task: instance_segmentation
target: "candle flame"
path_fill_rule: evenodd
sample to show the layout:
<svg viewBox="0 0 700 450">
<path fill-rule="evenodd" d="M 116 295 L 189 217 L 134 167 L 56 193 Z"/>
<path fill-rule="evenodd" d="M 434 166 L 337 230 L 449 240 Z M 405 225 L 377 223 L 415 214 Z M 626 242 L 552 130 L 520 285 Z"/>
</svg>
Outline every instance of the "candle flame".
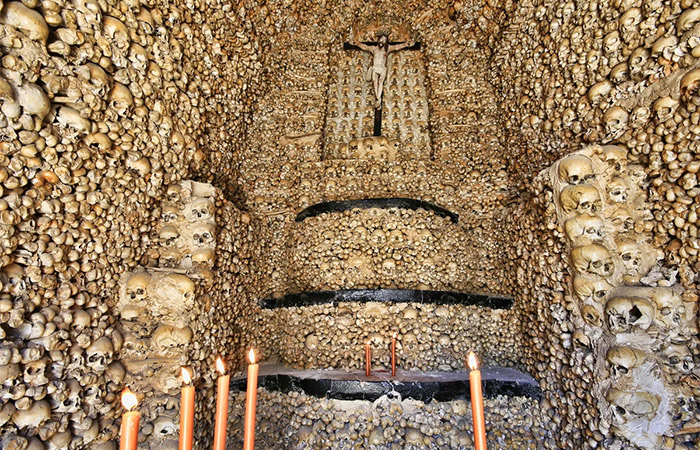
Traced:
<svg viewBox="0 0 700 450">
<path fill-rule="evenodd" d="M 369 346 L 371 345 L 371 341 L 369 339 L 366 343 L 366 346 L 370 347 Z"/>
<path fill-rule="evenodd" d="M 226 371 L 225 366 L 221 357 L 217 357 L 216 363 L 216 367 L 218 371 L 219 371 L 221 375 L 224 375 Z"/>
<path fill-rule="evenodd" d="M 130 411 L 137 406 L 138 402 L 136 395 L 127 387 L 122 392 L 121 401 L 124 408 Z"/>
<path fill-rule="evenodd" d="M 396 339 L 397 337 L 397 332 L 394 332 L 393 337 L 393 339 Z"/>
<path fill-rule="evenodd" d="M 190 384 L 191 382 L 191 376 L 189 370 L 183 367 L 182 369 L 181 367 L 181 375 L 183 380 L 185 384 Z"/>
<path fill-rule="evenodd" d="M 480 367 L 479 366 L 478 360 L 476 355 L 473 351 L 469 351 L 468 356 L 467 360 L 468 360 L 467 364 L 470 370 L 476 370 Z"/>
<path fill-rule="evenodd" d="M 249 352 L 249 359 L 251 364 L 255 364 L 256 360 L 255 353 L 253 349 L 251 348 Z"/>
</svg>

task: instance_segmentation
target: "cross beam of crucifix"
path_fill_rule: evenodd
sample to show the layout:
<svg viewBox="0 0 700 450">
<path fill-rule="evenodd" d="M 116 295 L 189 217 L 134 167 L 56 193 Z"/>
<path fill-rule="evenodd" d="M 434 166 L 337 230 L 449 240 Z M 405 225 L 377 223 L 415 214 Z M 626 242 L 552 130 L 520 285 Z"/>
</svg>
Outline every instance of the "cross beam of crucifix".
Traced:
<svg viewBox="0 0 700 450">
<path fill-rule="evenodd" d="M 343 46 L 344 50 L 363 50 L 373 54 L 372 78 L 375 100 L 374 129 L 374 136 L 381 136 L 382 109 L 383 91 L 385 81 L 387 77 L 387 62 L 389 53 L 401 50 L 416 50 L 420 49 L 420 43 L 412 41 L 406 42 L 390 42 L 387 36 L 381 36 L 377 42 L 346 42 Z"/>
</svg>

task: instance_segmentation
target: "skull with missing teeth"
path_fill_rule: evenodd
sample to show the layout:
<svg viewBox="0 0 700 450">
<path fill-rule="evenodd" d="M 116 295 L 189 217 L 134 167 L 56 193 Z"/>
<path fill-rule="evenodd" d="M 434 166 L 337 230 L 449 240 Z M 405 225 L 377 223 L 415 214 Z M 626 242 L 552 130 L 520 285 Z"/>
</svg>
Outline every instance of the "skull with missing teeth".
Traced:
<svg viewBox="0 0 700 450">
<path fill-rule="evenodd" d="M 195 247 L 206 247 L 213 246 L 215 239 L 215 228 L 214 224 L 206 223 L 194 225 L 193 232 L 193 243 Z"/>
<path fill-rule="evenodd" d="M 666 366 L 672 374 L 676 375 L 679 374 L 689 374 L 695 367 L 693 355 L 688 346 L 683 344 L 671 344 L 663 351 L 667 359 Z"/>
<path fill-rule="evenodd" d="M 650 299 L 656 304 L 657 312 L 657 318 L 667 329 L 679 332 L 683 331 L 682 326 L 685 316 L 686 308 L 680 294 L 672 289 L 667 287 L 654 287 L 646 290 Z"/>
<path fill-rule="evenodd" d="M 207 220 L 213 216 L 214 209 L 214 205 L 213 201 L 207 198 L 197 198 L 190 204 L 190 212 L 188 220 L 192 221 L 196 221 Z"/>
<path fill-rule="evenodd" d="M 573 281 L 573 288 L 575 293 L 580 300 L 591 300 L 596 302 L 600 302 L 605 298 L 612 288 L 612 287 L 604 278 L 583 276 L 576 276 Z"/>
<path fill-rule="evenodd" d="M 610 405 L 613 418 L 613 422 L 617 425 L 623 425 L 630 421 L 641 419 L 647 421 L 653 419 L 659 406 L 660 401 L 659 397 L 648 392 L 643 392 L 639 391 L 633 392 L 627 392 L 613 388 L 611 388 L 605 396 Z"/>
<path fill-rule="evenodd" d="M 642 260 L 642 252 L 640 247 L 635 241 L 628 240 L 617 243 L 617 248 L 625 268 L 625 275 L 634 276 L 640 275 Z"/>
<path fill-rule="evenodd" d="M 557 173 L 561 181 L 569 184 L 576 185 L 589 182 L 595 178 L 591 160 L 587 157 L 583 155 L 570 155 L 559 161 Z"/>
<path fill-rule="evenodd" d="M 152 278 L 151 275 L 146 272 L 136 272 L 129 277 L 126 283 L 126 295 L 129 300 L 139 302 L 144 300 L 147 296 L 147 290 Z"/>
<path fill-rule="evenodd" d="M 578 215 L 566 221 L 565 226 L 565 232 L 568 238 L 575 244 L 587 239 L 591 241 L 600 241 L 604 235 L 604 225 L 603 220 L 599 217 L 586 214 Z"/>
<path fill-rule="evenodd" d="M 634 328 L 645 330 L 649 328 L 654 320 L 655 312 L 653 304 L 650 301 L 640 297 L 624 296 L 626 297 L 615 297 L 608 301 L 605 310 L 608 322 L 609 329 L 615 333 L 631 332 Z"/>
<path fill-rule="evenodd" d="M 629 346 L 616 346 L 609 349 L 606 355 L 606 359 L 615 375 L 619 376 L 628 374 L 633 369 L 642 365 L 646 359 L 647 356 L 645 352 L 636 348 Z"/>
<path fill-rule="evenodd" d="M 586 246 L 575 247 L 571 252 L 571 257 L 575 268 L 579 274 L 585 274 L 598 275 L 603 277 L 607 277 L 613 274 L 615 267 L 613 259 L 609 251 L 604 246 L 597 244 L 584 245 Z"/>
<path fill-rule="evenodd" d="M 618 203 L 627 203 L 629 196 L 629 187 L 627 183 L 623 178 L 619 177 L 614 177 L 606 186 L 606 190 L 609 198 L 611 202 Z"/>
<path fill-rule="evenodd" d="M 575 212 L 579 214 L 594 214 L 602 209 L 602 204 L 599 192 L 594 186 L 584 184 L 582 185 L 568 186 L 562 190 L 560 197 L 561 206 L 566 214 L 571 214 Z"/>
</svg>

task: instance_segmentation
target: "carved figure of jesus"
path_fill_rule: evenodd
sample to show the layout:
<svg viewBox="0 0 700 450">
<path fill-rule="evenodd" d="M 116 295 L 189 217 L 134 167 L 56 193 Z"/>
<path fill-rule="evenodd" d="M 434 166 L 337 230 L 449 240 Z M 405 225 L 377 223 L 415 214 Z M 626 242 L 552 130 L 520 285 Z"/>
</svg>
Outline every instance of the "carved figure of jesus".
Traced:
<svg viewBox="0 0 700 450">
<path fill-rule="evenodd" d="M 389 53 L 401 50 L 415 45 L 415 41 L 411 41 L 395 44 L 390 44 L 388 36 L 382 34 L 379 38 L 377 43 L 369 45 L 361 42 L 354 41 L 350 41 L 350 45 L 373 54 L 373 64 L 371 68 L 371 77 L 373 84 L 375 99 L 375 108 L 381 108 L 384 83 L 387 77 L 387 62 Z"/>
</svg>

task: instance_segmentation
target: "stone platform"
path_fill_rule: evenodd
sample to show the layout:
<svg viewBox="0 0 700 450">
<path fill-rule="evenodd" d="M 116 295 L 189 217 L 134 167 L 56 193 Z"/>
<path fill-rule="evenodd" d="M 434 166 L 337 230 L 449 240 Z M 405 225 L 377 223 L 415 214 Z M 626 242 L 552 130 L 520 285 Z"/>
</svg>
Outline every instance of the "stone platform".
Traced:
<svg viewBox="0 0 700 450">
<path fill-rule="evenodd" d="M 395 303 L 414 303 L 444 305 L 478 306 L 493 309 L 510 309 L 514 300 L 510 297 L 485 294 L 447 291 L 400 289 L 347 289 L 345 290 L 305 292 L 289 294 L 279 298 L 266 298 L 261 301 L 261 308 L 268 309 L 295 307 L 301 307 L 326 304 L 336 304 L 346 302 L 356 302 L 361 303 L 372 302 Z"/>
<path fill-rule="evenodd" d="M 387 371 L 373 371 L 370 377 L 366 377 L 364 371 L 349 372 L 337 370 L 296 370 L 273 364 L 265 364 L 260 367 L 258 386 L 270 391 L 289 392 L 300 392 L 313 397 L 340 400 L 360 400 L 375 401 L 383 396 L 392 398 L 411 399 L 426 402 L 433 400 L 441 402 L 462 399 L 470 400 L 469 377 L 468 372 L 445 372 L 397 371 L 395 378 Z M 491 367 L 481 368 L 484 398 L 495 398 L 499 396 L 540 398 L 541 394 L 539 384 L 529 375 L 511 368 Z M 245 373 L 232 379 L 231 386 L 233 390 L 245 391 L 246 387 Z"/>
</svg>

